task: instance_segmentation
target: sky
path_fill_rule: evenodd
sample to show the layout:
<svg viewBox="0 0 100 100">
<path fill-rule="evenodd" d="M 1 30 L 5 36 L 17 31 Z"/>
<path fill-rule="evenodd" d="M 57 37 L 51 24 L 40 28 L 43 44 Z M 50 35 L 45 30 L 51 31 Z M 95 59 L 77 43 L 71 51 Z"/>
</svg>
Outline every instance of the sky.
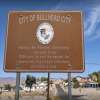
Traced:
<svg viewBox="0 0 100 100">
<path fill-rule="evenodd" d="M 5 35 L 7 28 L 7 24 L 8 12 L 12 10 L 24 11 L 27 10 L 31 11 L 36 10 L 71 10 L 80 10 L 82 11 L 84 15 L 83 19 L 84 23 L 84 47 L 85 55 L 84 53 L 85 59 L 85 71 L 82 73 L 75 73 L 71 75 L 76 76 L 82 76 L 86 77 L 89 74 L 95 71 L 100 71 L 100 27 L 100 0 L 4 0 L 2 1 L 0 0 L 0 77 L 14 77 L 17 75 L 14 73 L 7 73 L 3 71 L 4 52 L 5 42 Z M 63 78 L 67 77 L 67 73 L 51 73 L 51 77 L 54 78 Z M 24 76 L 27 74 L 31 74 L 34 76 L 39 77 L 43 76 L 47 76 L 47 73 L 29 73 L 23 74 L 22 72 L 22 76 Z"/>
</svg>

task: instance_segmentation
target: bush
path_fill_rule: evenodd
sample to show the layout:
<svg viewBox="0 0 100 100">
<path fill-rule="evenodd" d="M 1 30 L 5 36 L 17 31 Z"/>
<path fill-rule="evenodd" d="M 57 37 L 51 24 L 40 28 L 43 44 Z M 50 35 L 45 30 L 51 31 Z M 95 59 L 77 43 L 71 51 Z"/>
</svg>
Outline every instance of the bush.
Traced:
<svg viewBox="0 0 100 100">
<path fill-rule="evenodd" d="M 80 86 L 78 80 L 75 78 L 73 78 L 72 82 L 73 80 L 73 88 L 79 88 Z"/>
<path fill-rule="evenodd" d="M 10 84 L 5 84 L 4 86 L 5 90 L 11 91 L 11 87 L 12 88 Z"/>
</svg>

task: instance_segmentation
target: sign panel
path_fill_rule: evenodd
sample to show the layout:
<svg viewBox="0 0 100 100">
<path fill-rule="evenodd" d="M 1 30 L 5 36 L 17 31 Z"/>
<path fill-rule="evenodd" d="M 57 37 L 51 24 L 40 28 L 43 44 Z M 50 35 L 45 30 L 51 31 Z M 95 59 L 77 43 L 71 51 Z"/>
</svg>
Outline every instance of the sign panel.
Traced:
<svg viewBox="0 0 100 100">
<path fill-rule="evenodd" d="M 18 12 L 14 11 L 9 13 L 8 22 L 7 37 L 6 41 L 5 60 L 5 66 L 4 71 L 26 72 L 32 71 L 36 72 L 40 71 L 41 72 L 81 72 L 84 70 L 83 43 L 83 30 L 82 13 L 78 11 L 26 11 L 24 12 L 20 11 Z"/>
</svg>

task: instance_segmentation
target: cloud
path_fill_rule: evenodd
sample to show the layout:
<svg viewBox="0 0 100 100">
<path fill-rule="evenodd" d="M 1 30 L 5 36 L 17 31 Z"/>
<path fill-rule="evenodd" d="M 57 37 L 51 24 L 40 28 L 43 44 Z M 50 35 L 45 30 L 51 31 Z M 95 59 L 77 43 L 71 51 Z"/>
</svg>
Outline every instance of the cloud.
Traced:
<svg viewBox="0 0 100 100">
<path fill-rule="evenodd" d="M 85 32 L 86 38 L 87 36 L 90 40 L 94 40 L 100 38 L 100 30 L 98 26 L 100 25 L 100 7 L 97 7 L 93 8 L 90 12 L 86 12 L 89 14 L 86 19 L 85 24 Z"/>
<path fill-rule="evenodd" d="M 78 10 L 82 9 L 85 13 L 86 11 L 86 14 L 85 19 L 86 19 L 84 23 L 85 31 L 85 37 L 89 40 L 94 40 L 100 38 L 100 30 L 98 26 L 100 25 L 100 6 L 97 6 L 97 3 L 94 7 L 94 5 L 86 7 L 84 6 L 83 5 L 81 9 L 81 7 L 73 6 L 75 7 L 63 6 L 64 4 L 61 2 L 60 2 L 53 8 L 57 10 L 58 9 L 69 9 L 67 8 L 80 9 Z"/>
<path fill-rule="evenodd" d="M 90 38 L 90 40 L 95 40 L 99 38 L 100 38 L 100 29 L 98 29 L 93 37 Z"/>
<path fill-rule="evenodd" d="M 84 22 L 85 31 L 83 32 L 85 32 L 85 36 L 87 40 L 95 40 L 99 38 L 100 38 L 100 30 L 98 26 L 100 25 L 100 8 L 99 4 L 98 7 L 96 1 L 95 4 L 90 3 L 92 4 L 89 5 L 88 3 L 86 8 L 86 4 L 84 2 L 84 6 L 80 7 L 81 6 L 76 6 L 76 4 L 72 4 L 75 6 L 69 6 L 68 3 L 65 7 L 64 3 L 66 2 L 61 2 L 60 0 L 57 4 L 57 5 L 54 6 L 56 7 L 52 8 L 56 10 L 61 9 L 66 10 L 67 9 L 68 10 L 69 9 L 82 10 L 87 13 L 86 14 L 85 18 L 86 20 Z"/>
</svg>

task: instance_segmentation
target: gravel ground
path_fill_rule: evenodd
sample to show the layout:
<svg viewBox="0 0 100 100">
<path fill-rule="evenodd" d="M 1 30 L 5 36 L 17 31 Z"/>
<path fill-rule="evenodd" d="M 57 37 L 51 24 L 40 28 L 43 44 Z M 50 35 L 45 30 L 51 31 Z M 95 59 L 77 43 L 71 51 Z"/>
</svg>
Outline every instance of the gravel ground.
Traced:
<svg viewBox="0 0 100 100">
<path fill-rule="evenodd" d="M 46 100 L 46 97 L 44 96 L 33 96 L 35 97 L 29 96 L 22 96 L 24 97 L 20 97 L 19 100 Z M 2 96 L 1 98 L 0 96 L 0 100 L 15 100 L 13 96 Z"/>
<path fill-rule="evenodd" d="M 25 93 L 20 93 L 19 100 L 46 100 L 46 96 L 43 96 L 36 93 L 29 93 L 23 92 Z M 0 100 L 15 100 L 15 93 L 13 92 L 4 92 L 6 93 L 2 93 L 0 96 Z"/>
<path fill-rule="evenodd" d="M 88 89 L 85 88 L 80 89 L 82 90 L 78 89 L 72 89 L 72 96 L 73 94 L 72 99 L 73 100 L 100 100 L 100 89 L 86 88 Z M 20 99 L 18 100 L 46 100 L 46 96 L 36 95 L 34 95 L 30 94 L 32 95 L 26 94 L 24 95 L 20 95 Z M 14 92 L 6 92 L 8 93 L 4 93 L 0 95 L 0 100 L 15 100 L 14 97 Z M 61 96 L 64 96 L 62 98 L 66 98 L 68 97 L 59 92 Z M 68 92 L 66 88 L 64 91 L 67 96 Z M 53 92 L 52 91 L 56 90 L 53 88 L 51 92 L 53 93 L 51 94 L 55 93 Z M 62 99 L 58 98 L 60 99 L 55 99 L 58 100 L 62 100 Z M 55 95 L 58 96 L 59 97 L 59 95 Z M 58 94 L 57 92 L 56 94 Z M 67 98 L 66 100 L 68 100 Z M 66 99 L 63 99 L 64 100 Z"/>
<path fill-rule="evenodd" d="M 92 88 L 80 88 L 76 89 L 72 88 L 72 100 L 100 100 L 100 89 Z M 68 88 L 63 87 L 58 85 L 59 86 L 54 87 L 56 88 L 52 90 L 54 91 L 55 89 L 57 91 L 55 96 L 59 96 L 60 99 L 58 100 L 68 100 Z"/>
</svg>

